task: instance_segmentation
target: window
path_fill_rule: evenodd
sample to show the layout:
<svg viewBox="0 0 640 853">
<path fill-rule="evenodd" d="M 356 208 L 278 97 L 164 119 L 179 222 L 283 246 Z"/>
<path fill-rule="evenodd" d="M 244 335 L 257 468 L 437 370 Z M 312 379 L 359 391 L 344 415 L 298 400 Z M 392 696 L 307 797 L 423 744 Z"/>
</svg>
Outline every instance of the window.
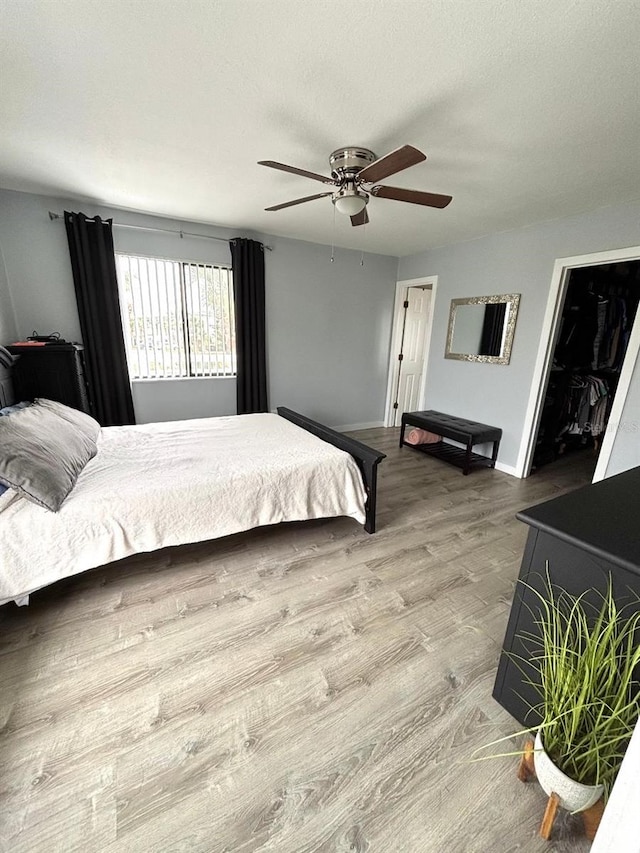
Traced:
<svg viewBox="0 0 640 853">
<path fill-rule="evenodd" d="M 130 379 L 236 376 L 235 326 L 231 269 L 225 267 L 117 254 L 117 268 L 122 320 Z"/>
</svg>

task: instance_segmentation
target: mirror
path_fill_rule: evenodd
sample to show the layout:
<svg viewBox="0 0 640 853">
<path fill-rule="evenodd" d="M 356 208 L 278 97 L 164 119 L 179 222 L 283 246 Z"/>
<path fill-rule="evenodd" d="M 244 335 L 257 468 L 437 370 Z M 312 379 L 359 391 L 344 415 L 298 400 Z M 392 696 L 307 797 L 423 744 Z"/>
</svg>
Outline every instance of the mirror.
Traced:
<svg viewBox="0 0 640 853">
<path fill-rule="evenodd" d="M 520 294 L 504 294 L 502 295 L 473 297 L 453 299 L 451 303 L 445 358 L 496 364 L 508 364 L 510 360 L 515 327 L 520 298 Z"/>
</svg>

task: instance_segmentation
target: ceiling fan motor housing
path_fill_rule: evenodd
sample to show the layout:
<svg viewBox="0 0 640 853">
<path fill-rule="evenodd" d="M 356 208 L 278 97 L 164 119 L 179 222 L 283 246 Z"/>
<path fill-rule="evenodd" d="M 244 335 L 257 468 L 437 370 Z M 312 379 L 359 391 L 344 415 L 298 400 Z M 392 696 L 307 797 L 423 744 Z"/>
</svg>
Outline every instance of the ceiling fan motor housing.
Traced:
<svg viewBox="0 0 640 853">
<path fill-rule="evenodd" d="M 332 175 L 336 181 L 341 182 L 349 179 L 354 180 L 358 173 L 366 166 L 373 162 L 377 159 L 375 153 L 366 148 L 352 146 L 354 147 L 345 147 L 337 149 L 330 154 L 329 161 Z"/>
</svg>

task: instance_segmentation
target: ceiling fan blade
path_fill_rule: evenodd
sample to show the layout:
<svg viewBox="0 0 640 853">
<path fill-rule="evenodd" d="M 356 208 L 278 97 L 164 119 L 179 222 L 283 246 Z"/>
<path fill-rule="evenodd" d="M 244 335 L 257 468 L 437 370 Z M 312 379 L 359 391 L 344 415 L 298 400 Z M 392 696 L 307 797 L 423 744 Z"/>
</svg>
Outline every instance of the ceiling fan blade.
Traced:
<svg viewBox="0 0 640 853">
<path fill-rule="evenodd" d="M 335 181 L 329 177 L 301 169 L 274 161 L 258 161 L 258 164 L 286 172 L 298 175 L 319 181 L 328 184 L 335 184 Z"/>
<path fill-rule="evenodd" d="M 390 199 L 438 208 L 445 208 L 451 201 L 453 196 L 432 193 L 408 189 L 378 185 L 371 188 L 371 194 L 377 197 Z"/>
<path fill-rule="evenodd" d="M 300 204 L 324 197 L 332 195 L 332 192 L 326 192 L 314 195 L 297 199 L 264 209 L 267 211 L 275 211 L 292 206 Z"/>
<path fill-rule="evenodd" d="M 357 226 L 367 224 L 369 221 L 369 219 L 366 207 L 360 212 L 350 217 L 352 226 Z"/>
<path fill-rule="evenodd" d="M 375 182 L 397 173 L 426 159 L 426 155 L 411 145 L 405 145 L 378 159 L 361 170 L 358 175 L 359 181 L 370 182 Z"/>
</svg>

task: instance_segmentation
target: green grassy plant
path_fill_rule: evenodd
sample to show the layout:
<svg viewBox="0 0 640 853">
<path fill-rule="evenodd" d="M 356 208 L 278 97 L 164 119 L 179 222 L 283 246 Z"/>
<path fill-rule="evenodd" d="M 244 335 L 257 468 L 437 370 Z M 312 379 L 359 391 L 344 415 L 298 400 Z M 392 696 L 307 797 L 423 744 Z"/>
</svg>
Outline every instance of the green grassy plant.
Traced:
<svg viewBox="0 0 640 853">
<path fill-rule="evenodd" d="M 640 609 L 628 616 L 615 602 L 610 579 L 605 593 L 600 594 L 601 602 L 595 607 L 586 602 L 584 594 L 576 597 L 552 586 L 547 571 L 546 592 L 542 594 L 530 586 L 539 601 L 539 615 L 535 621 L 539 632 L 522 634 L 521 638 L 531 650 L 531 657 L 513 657 L 524 672 L 523 663 L 532 666 L 538 677 L 527 679 L 541 697 L 536 709 L 543 720 L 539 728 L 545 750 L 557 767 L 575 781 L 589 785 L 604 784 L 606 797 L 613 783 L 640 712 L 640 699 L 637 668 L 640 664 Z M 505 737 L 482 749 L 501 742 Z"/>
</svg>

